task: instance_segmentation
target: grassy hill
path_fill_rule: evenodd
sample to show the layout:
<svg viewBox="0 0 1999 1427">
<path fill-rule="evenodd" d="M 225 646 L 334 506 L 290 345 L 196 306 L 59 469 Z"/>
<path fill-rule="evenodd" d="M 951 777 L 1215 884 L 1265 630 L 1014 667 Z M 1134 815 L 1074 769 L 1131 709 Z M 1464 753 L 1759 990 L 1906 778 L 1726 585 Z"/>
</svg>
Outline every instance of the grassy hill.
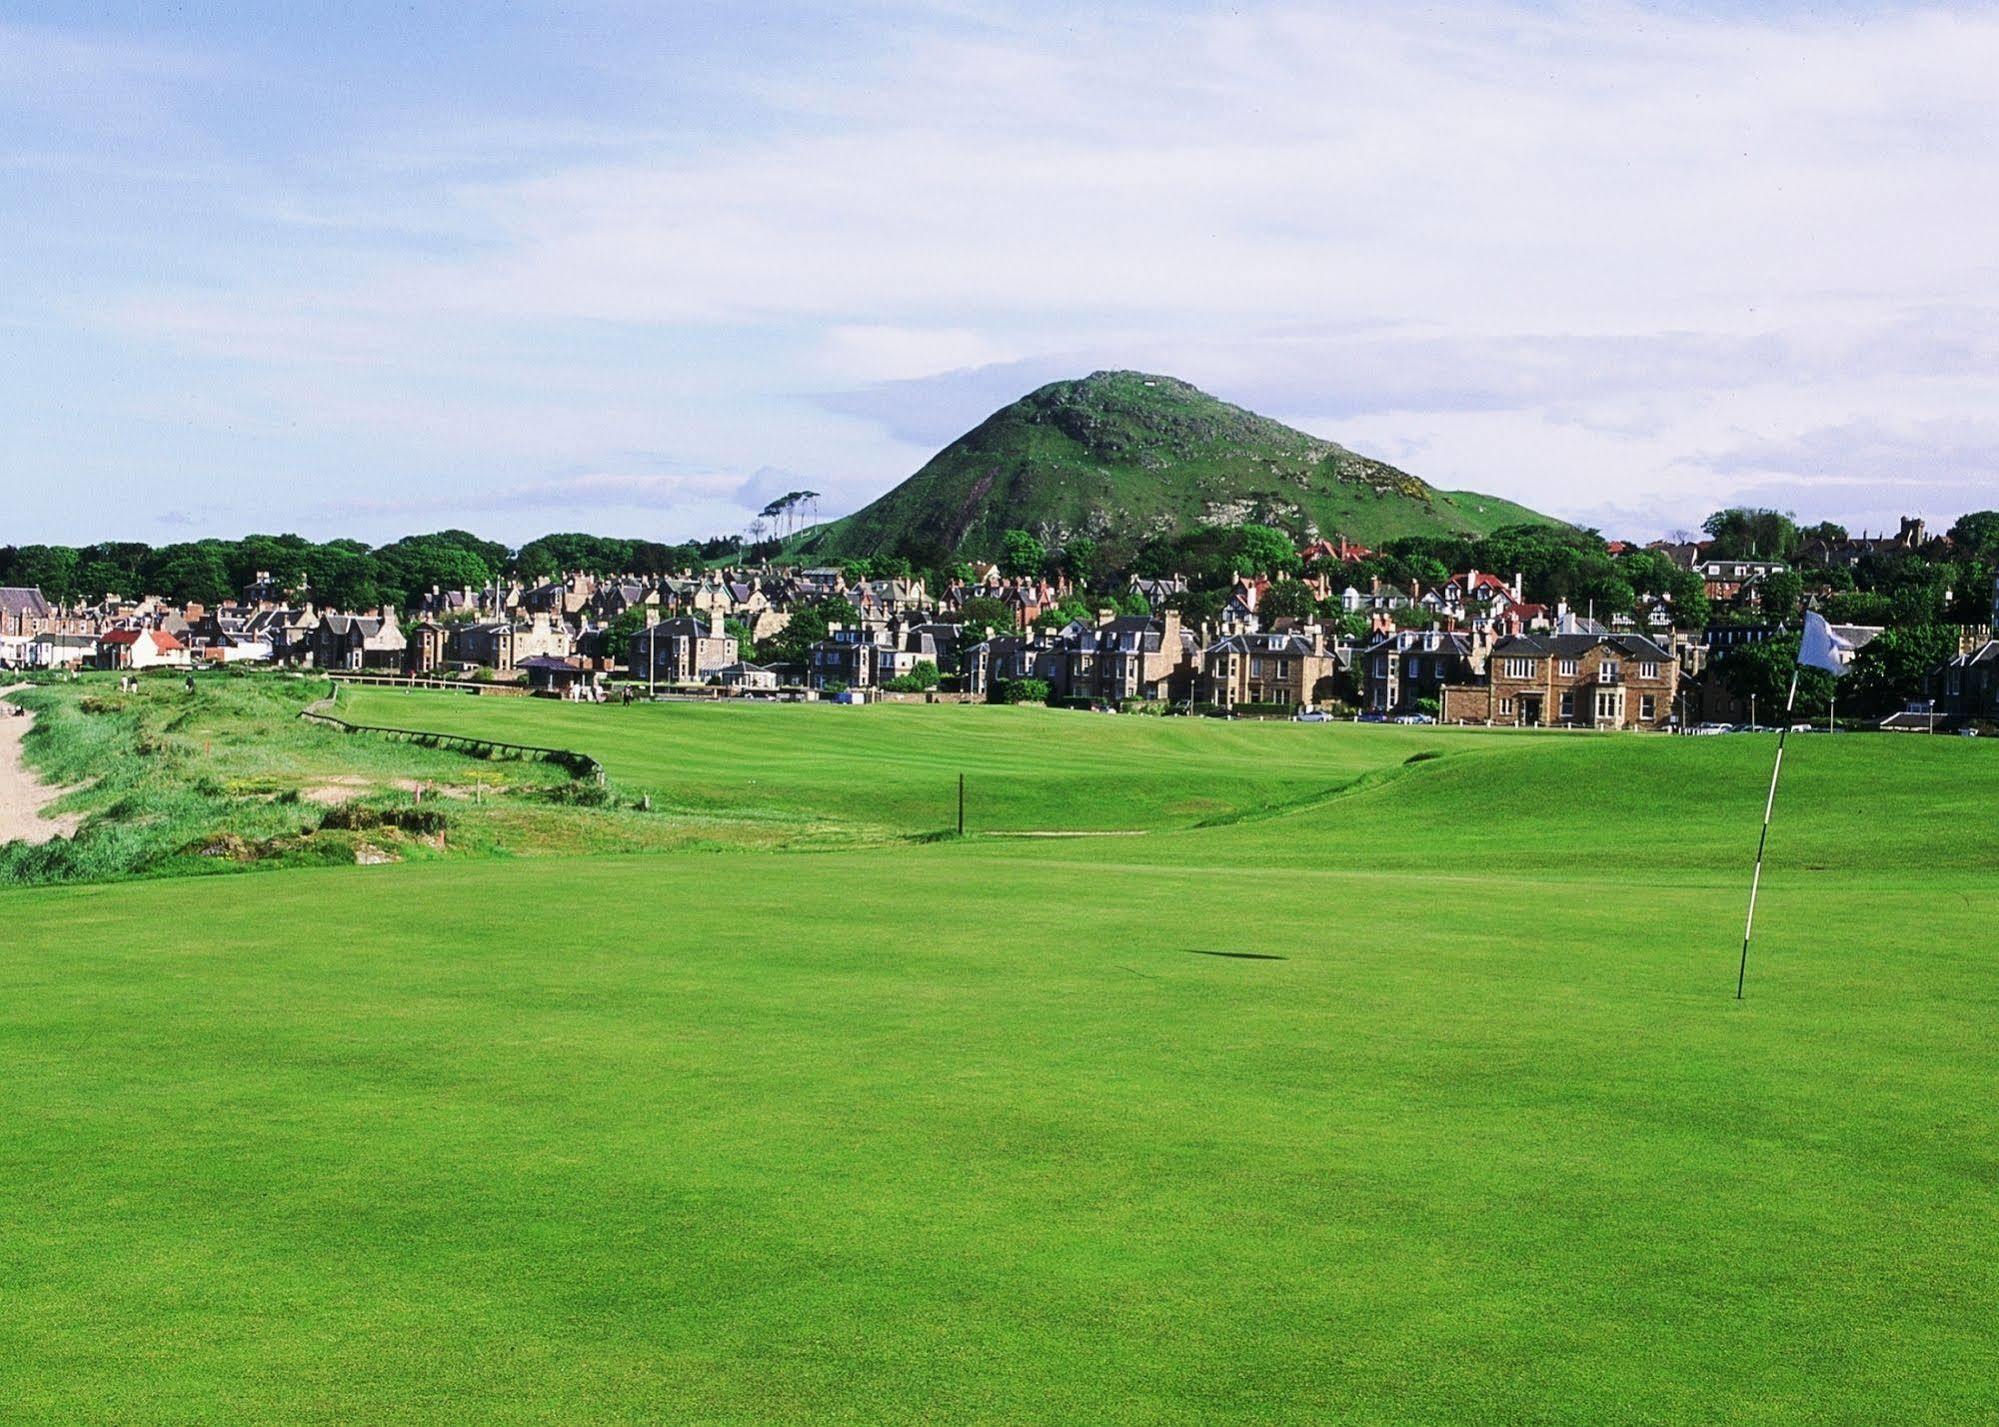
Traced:
<svg viewBox="0 0 1999 1427">
<path fill-rule="evenodd" d="M 1999 1040 L 1994 1037 L 1998 750 L 1968 739 L 1794 739 L 1745 1003 L 1730 993 L 1771 742 L 1109 718 L 1041 709 L 586 707 L 366 691 L 357 716 L 583 748 L 680 819 L 851 827 L 851 847 L 451 861 L 0 892 L 0 1392 L 12 1421 L 538 1422 L 1975 1422 L 1999 1404 L 1989 1306 L 1999 1288 Z M 964 841 L 880 841 L 947 825 L 958 771 L 969 774 L 975 834 Z"/>
<path fill-rule="evenodd" d="M 1029 529 L 1056 546 L 1075 533 L 1117 545 L 1204 524 L 1270 523 L 1299 534 L 1344 535 L 1365 544 L 1415 534 L 1482 534 L 1506 525 L 1548 519 L 1495 496 L 1436 490 L 1413 475 L 1230 404 L 1170 377 L 1118 370 L 1047 385 L 1007 406 L 940 452 L 915 475 L 859 512 L 806 533 L 793 547 L 802 557 L 857 556 L 941 547 L 974 555 L 996 555 L 1004 530 Z"/>
</svg>

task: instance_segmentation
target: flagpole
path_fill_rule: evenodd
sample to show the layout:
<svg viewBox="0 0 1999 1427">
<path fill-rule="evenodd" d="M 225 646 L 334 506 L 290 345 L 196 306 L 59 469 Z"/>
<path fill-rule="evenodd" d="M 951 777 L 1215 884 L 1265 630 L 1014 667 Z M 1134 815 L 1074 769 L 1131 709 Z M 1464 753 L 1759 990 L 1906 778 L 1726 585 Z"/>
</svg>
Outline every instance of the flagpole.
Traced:
<svg viewBox="0 0 1999 1427">
<path fill-rule="evenodd" d="M 1738 977 L 1736 1000 L 1743 1000 L 1747 958 L 1753 933 L 1753 927 L 1761 874 L 1775 799 L 1784 758 L 1784 753 L 1799 684 L 1802 664 L 1794 667 L 1786 706 L 1786 716 L 1780 732 L 1752 879 Z"/>
</svg>

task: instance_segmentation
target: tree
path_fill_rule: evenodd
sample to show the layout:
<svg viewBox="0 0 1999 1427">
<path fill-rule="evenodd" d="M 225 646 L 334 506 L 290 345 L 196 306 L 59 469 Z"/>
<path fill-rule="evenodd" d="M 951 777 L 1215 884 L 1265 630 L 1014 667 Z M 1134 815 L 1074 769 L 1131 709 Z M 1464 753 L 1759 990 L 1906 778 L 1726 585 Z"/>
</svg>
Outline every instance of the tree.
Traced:
<svg viewBox="0 0 1999 1427">
<path fill-rule="evenodd" d="M 629 664 L 633 639 L 646 628 L 646 612 L 643 607 L 635 606 L 621 612 L 606 626 L 602 638 L 602 653 L 615 664 Z"/>
<path fill-rule="evenodd" d="M 758 662 L 803 664 L 812 645 L 827 638 L 830 623 L 849 621 L 853 615 L 853 606 L 837 596 L 830 596 L 796 607 L 783 630 L 756 648 Z"/>
<path fill-rule="evenodd" d="M 1087 583 L 1096 577 L 1099 552 L 1098 542 L 1087 536 L 1079 535 L 1070 538 L 1063 549 L 1061 559 L 1063 569 L 1072 579 Z"/>
<path fill-rule="evenodd" d="M 212 546 L 198 543 L 164 547 L 150 563 L 148 585 L 177 602 L 197 601 L 212 606 L 226 601 L 232 594 L 227 570 L 219 551 Z"/>
<path fill-rule="evenodd" d="M 1760 582 L 1760 605 L 1765 618 L 1775 622 L 1789 622 L 1797 617 L 1804 590 L 1804 578 L 1794 571 L 1786 570 L 1769 574 Z"/>
<path fill-rule="evenodd" d="M 1009 634 L 1014 631 L 1016 622 L 1012 609 L 1002 601 L 987 596 L 974 596 L 964 601 L 959 610 L 959 617 L 962 628 L 962 640 L 966 643 L 976 643 L 995 634 Z"/>
<path fill-rule="evenodd" d="M 1782 714 L 1801 643 L 1797 634 L 1734 646 L 1716 664 L 1716 673 L 1726 687 L 1742 700 L 1756 699 L 1758 721 L 1771 720 Z M 1826 711 L 1834 689 L 1834 677 L 1822 670 L 1809 668 L 1800 670 L 1797 715 L 1808 719 Z"/>
<path fill-rule="evenodd" d="M 936 688 L 941 681 L 941 674 L 937 665 L 932 661 L 924 660 L 915 664 L 907 674 L 896 676 L 884 682 L 883 687 L 893 692 L 920 692 Z"/>
<path fill-rule="evenodd" d="M 1280 618 L 1307 620 L 1314 618 L 1318 611 L 1317 600 L 1309 586 L 1298 580 L 1279 580 L 1270 584 L 1261 596 L 1257 613 L 1265 624 Z"/>
<path fill-rule="evenodd" d="M 1240 528 L 1239 548 L 1242 568 L 1246 573 L 1265 573 L 1274 576 L 1281 574 L 1297 574 L 1301 569 L 1301 562 L 1293 540 L 1285 532 L 1266 525 L 1248 524 Z"/>
<path fill-rule="evenodd" d="M 1921 694 L 1926 676 L 1956 654 L 1958 632 L 1953 626 L 1923 625 L 1887 629 L 1859 650 L 1854 659 L 1848 680 L 1855 708 L 1882 715 L 1896 711 Z"/>
<path fill-rule="evenodd" d="M 1710 621 L 1712 611 L 1704 580 L 1696 571 L 1680 570 L 1676 568 L 1665 591 L 1672 603 L 1676 625 L 1682 629 L 1704 628 Z"/>
<path fill-rule="evenodd" d="M 1791 514 L 1762 508 L 1735 507 L 1713 513 L 1702 526 L 1714 542 L 1713 555 L 1726 558 L 1755 558 L 1785 560 L 1793 558 L 1800 543 L 1800 532 Z"/>
<path fill-rule="evenodd" d="M 1009 530 L 1002 536 L 1002 554 L 999 562 L 1002 573 L 1013 578 L 1026 578 L 1041 575 L 1048 559 L 1044 543 L 1025 530 Z"/>
<path fill-rule="evenodd" d="M 1963 552 L 1977 556 L 1999 556 L 1999 511 L 1985 510 L 1965 514 L 1954 523 L 1949 532 L 1952 540 Z"/>
</svg>

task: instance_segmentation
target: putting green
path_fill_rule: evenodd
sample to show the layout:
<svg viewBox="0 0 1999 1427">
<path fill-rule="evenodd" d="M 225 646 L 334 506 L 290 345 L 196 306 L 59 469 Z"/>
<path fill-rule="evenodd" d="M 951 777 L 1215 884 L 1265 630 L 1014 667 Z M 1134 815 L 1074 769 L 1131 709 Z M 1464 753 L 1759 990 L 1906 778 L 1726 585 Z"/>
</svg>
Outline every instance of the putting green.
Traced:
<svg viewBox="0 0 1999 1427">
<path fill-rule="evenodd" d="M 1517 737 L 1392 728 L 1267 727 L 978 709 L 606 709 L 368 694 L 348 716 L 566 744 L 602 757 L 619 785 L 743 818 L 809 812 L 907 832 L 944 826 L 962 767 L 981 830 L 1144 830 L 1129 838 L 986 838 L 827 852 L 674 854 L 314 870 L 0 894 L 0 1396 L 23 1421 L 836 1421 L 1866 1422 L 1991 1420 L 1999 1362 L 1990 1306 L 1999 1287 L 1999 901 L 1999 757 L 1969 740 L 1799 739 L 1779 814 L 1748 1001 L 1731 999 L 1746 870 L 1771 749 L 1768 740 Z"/>
</svg>

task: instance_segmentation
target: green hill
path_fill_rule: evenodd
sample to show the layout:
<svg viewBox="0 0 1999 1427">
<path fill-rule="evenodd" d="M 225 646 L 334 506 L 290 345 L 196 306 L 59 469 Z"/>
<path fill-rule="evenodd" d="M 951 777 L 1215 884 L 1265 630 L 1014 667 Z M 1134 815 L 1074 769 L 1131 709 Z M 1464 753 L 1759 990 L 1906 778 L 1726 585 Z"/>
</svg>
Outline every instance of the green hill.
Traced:
<svg viewBox="0 0 1999 1427">
<path fill-rule="evenodd" d="M 803 557 L 851 556 L 946 549 L 973 555 L 995 555 L 1006 529 L 1028 529 L 1056 546 L 1077 533 L 1111 544 L 1129 544 L 1207 524 L 1269 523 L 1304 537 L 1341 534 L 1365 544 L 1415 534 L 1482 534 L 1509 524 L 1554 522 L 1517 504 L 1475 493 L 1437 490 L 1413 475 L 1212 397 L 1182 380 L 1134 372 L 1106 372 L 1042 387 L 1006 407 L 942 450 L 916 474 L 855 514 L 805 533 L 793 548 Z"/>
</svg>

